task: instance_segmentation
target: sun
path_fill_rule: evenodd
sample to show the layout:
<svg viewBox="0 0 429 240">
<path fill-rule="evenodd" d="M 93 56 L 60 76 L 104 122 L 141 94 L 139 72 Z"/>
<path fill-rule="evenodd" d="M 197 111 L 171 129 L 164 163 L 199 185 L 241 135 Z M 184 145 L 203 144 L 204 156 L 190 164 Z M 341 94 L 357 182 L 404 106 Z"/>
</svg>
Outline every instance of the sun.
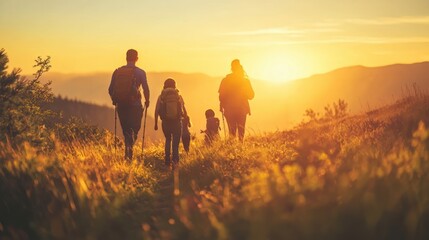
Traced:
<svg viewBox="0 0 429 240">
<path fill-rule="evenodd" d="M 282 83 L 297 79 L 306 76 L 307 72 L 304 65 L 300 64 L 301 58 L 296 58 L 290 55 L 282 54 L 272 54 L 260 57 L 253 61 L 252 67 L 249 73 L 251 73 L 251 77 L 261 80 L 268 81 L 274 83 Z"/>
<path fill-rule="evenodd" d="M 287 74 L 290 74 L 289 67 L 285 64 L 281 62 L 277 63 L 264 63 L 264 64 L 261 68 L 261 78 L 266 81 L 274 82 L 281 83 L 279 82 L 284 82 L 290 80 L 290 76 Z"/>
</svg>

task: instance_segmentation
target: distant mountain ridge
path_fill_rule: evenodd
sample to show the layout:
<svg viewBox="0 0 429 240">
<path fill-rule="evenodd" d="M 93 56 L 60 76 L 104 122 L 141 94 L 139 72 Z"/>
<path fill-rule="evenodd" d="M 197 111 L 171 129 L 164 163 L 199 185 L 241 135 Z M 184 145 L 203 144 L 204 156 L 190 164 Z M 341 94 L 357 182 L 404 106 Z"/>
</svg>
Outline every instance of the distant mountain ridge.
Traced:
<svg viewBox="0 0 429 240">
<path fill-rule="evenodd" d="M 359 99 L 362 101 L 366 101 L 372 104 L 385 104 L 404 95 L 408 94 L 407 89 L 414 86 L 425 92 L 429 86 L 429 62 L 422 62 L 411 64 L 395 64 L 378 67 L 374 67 L 354 66 L 337 69 L 327 73 L 323 74 L 314 75 L 310 77 L 294 81 L 291 86 L 308 91 L 314 96 L 327 96 L 329 103 L 329 96 L 339 97 L 350 100 L 353 105 L 354 99 Z M 333 90 L 337 90 L 337 94 L 332 94 Z"/>
<path fill-rule="evenodd" d="M 250 77 L 255 93 L 255 98 L 250 103 L 252 111 L 252 116 L 248 118 L 248 124 L 249 130 L 257 132 L 262 131 L 271 131 L 292 126 L 301 121 L 305 109 L 312 108 L 318 111 L 322 111 L 324 106 L 341 98 L 347 102 L 352 112 L 363 112 L 390 103 L 416 91 L 428 92 L 429 88 L 429 61 L 411 64 L 395 64 L 377 67 L 353 66 L 340 68 L 326 73 L 313 75 L 309 77 L 279 84 L 274 84 L 267 81 L 255 80 Z M 205 128 L 204 111 L 209 108 L 214 109 L 219 117 L 218 87 L 223 77 L 213 77 L 200 73 L 160 72 L 147 72 L 148 80 L 151 92 L 151 105 L 148 114 L 153 116 L 154 105 L 158 96 L 161 91 L 164 80 L 169 77 L 174 78 L 183 97 L 194 125 L 194 133 Z M 112 73 L 76 74 L 71 75 L 54 73 L 49 73 L 43 77 L 52 81 L 52 88 L 55 93 L 93 103 L 110 106 L 111 102 L 107 90 Z"/>
</svg>

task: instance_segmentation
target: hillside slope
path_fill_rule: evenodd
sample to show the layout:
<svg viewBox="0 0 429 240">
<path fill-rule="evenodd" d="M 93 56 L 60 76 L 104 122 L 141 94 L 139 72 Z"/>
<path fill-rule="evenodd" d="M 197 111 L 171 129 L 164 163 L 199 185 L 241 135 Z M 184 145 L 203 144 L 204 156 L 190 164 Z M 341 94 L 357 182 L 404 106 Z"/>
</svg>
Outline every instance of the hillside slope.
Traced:
<svg viewBox="0 0 429 240">
<path fill-rule="evenodd" d="M 173 172 L 163 166 L 163 145 L 145 148 L 144 159 L 137 158 L 131 162 L 123 160 L 108 139 L 91 143 L 69 142 L 57 142 L 54 152 L 38 151 L 26 144 L 16 150 L 7 144 L 0 143 L 0 209 L 1 237 L 39 238 L 150 239 L 378 239 L 428 239 L 429 209 L 429 102 L 428 96 L 417 96 L 404 99 L 395 103 L 363 114 L 353 115 L 331 120 L 321 120 L 304 123 L 293 129 L 247 138 L 244 144 L 232 141 L 221 141 L 208 148 L 200 142 L 192 142 L 190 154 L 181 153 L 180 169 Z"/>
</svg>

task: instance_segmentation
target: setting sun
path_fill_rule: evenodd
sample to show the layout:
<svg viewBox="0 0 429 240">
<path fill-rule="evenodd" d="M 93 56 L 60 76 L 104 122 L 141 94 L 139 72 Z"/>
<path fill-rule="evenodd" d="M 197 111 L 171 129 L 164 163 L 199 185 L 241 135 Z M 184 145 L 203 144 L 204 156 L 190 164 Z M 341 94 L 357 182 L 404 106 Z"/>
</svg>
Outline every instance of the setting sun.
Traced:
<svg viewBox="0 0 429 240">
<path fill-rule="evenodd" d="M 309 65 L 299 64 L 300 58 L 291 54 L 272 54 L 257 58 L 255 61 L 250 63 L 250 67 L 248 71 L 249 77 L 271 82 L 274 83 L 281 83 L 293 80 L 307 76 L 310 69 L 306 69 Z"/>
<path fill-rule="evenodd" d="M 266 80 L 266 81 L 277 82 L 277 83 L 286 81 L 290 79 L 290 71 L 286 62 L 282 61 L 278 62 L 274 61 L 270 62 L 263 62 L 261 65 L 260 73 L 258 78 Z"/>
</svg>

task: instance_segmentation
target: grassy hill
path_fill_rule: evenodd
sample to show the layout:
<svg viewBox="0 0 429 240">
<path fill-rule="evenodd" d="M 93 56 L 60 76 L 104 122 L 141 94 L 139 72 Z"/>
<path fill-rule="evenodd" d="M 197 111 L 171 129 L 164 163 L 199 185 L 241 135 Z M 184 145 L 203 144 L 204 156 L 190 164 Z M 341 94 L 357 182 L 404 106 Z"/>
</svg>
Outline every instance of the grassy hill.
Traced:
<svg viewBox="0 0 429 240">
<path fill-rule="evenodd" d="M 180 169 L 173 172 L 162 166 L 163 146 L 155 146 L 145 149 L 144 158 L 130 162 L 124 161 L 114 149 L 111 138 L 90 143 L 55 141 L 55 151 L 41 151 L 25 143 L 16 149 L 5 143 L 0 143 L 0 237 L 15 239 L 270 239 L 429 239 L 429 205 L 429 97 L 420 94 L 361 114 L 330 119 L 320 118 L 304 122 L 290 130 L 249 136 L 244 144 L 231 141 L 221 141 L 208 148 L 200 142 L 193 142 L 188 155 L 181 151 Z"/>
</svg>

